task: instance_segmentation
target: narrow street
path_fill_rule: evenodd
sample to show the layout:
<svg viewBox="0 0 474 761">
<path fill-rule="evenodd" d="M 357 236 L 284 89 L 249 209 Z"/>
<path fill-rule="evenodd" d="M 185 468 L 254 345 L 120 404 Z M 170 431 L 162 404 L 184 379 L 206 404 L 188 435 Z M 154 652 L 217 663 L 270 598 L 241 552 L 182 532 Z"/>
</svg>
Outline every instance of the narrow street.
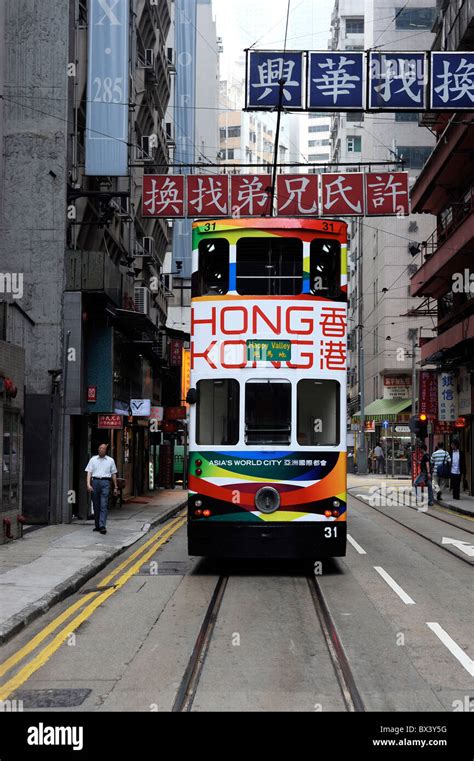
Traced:
<svg viewBox="0 0 474 761">
<path fill-rule="evenodd" d="M 51 610 L 2 648 L 2 662 L 21 655 L 8 671 L 9 683 L 18 685 L 8 696 L 23 701 L 24 709 L 68 711 L 169 711 L 176 707 L 176 700 L 219 576 L 229 577 L 188 711 L 343 711 L 347 708 L 307 582 L 308 569 L 304 564 L 284 561 L 210 561 L 187 557 L 185 520 L 177 517 L 160 527 L 146 541 L 89 581 L 79 592 Z M 317 580 L 347 657 L 353 679 L 366 711 L 452 711 L 472 698 L 473 662 L 470 649 L 474 619 L 473 590 L 468 565 L 460 558 L 356 498 L 350 498 L 348 557 L 327 561 Z M 71 620 L 83 611 L 83 619 L 60 648 L 54 644 L 54 637 L 62 626 L 57 620 L 75 605 Z M 47 636 L 35 647 L 35 639 L 48 627 Z M 420 514 L 424 523 L 437 520 Z M 465 532 L 473 530 L 467 519 Z"/>
</svg>

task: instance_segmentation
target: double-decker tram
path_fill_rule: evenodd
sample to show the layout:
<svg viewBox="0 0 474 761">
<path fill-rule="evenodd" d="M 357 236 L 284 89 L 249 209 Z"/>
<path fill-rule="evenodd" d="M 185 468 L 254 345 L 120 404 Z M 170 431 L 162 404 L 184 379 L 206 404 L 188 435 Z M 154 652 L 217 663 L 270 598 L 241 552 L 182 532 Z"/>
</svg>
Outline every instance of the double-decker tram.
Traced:
<svg viewBox="0 0 474 761">
<path fill-rule="evenodd" d="M 191 388 L 187 396 L 190 410 L 188 533 L 188 548 L 191 555 L 220 557 L 317 558 L 345 555 L 347 506 L 346 493 L 346 420 L 347 226 L 342 221 L 298 218 L 239 218 L 194 222 L 191 318 Z"/>
</svg>

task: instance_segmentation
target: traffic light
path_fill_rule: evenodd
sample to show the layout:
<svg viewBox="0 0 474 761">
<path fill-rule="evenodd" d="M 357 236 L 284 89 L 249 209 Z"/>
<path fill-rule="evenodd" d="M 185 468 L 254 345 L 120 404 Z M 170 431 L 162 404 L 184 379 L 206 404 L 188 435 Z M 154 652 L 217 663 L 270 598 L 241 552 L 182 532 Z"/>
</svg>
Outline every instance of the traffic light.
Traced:
<svg viewBox="0 0 474 761">
<path fill-rule="evenodd" d="M 425 439 L 427 435 L 427 431 L 428 419 L 426 413 L 420 413 L 420 414 L 412 416 L 410 420 L 410 430 L 420 439 Z"/>
</svg>

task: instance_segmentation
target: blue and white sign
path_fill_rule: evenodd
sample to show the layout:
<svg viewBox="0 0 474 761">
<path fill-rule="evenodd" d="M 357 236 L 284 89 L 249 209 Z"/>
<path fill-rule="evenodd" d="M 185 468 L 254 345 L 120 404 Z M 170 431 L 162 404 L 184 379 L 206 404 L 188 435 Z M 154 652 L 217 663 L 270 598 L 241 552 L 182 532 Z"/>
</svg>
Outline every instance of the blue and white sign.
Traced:
<svg viewBox="0 0 474 761">
<path fill-rule="evenodd" d="M 247 108 L 256 109 L 277 107 L 279 102 L 280 86 L 280 81 L 284 80 L 282 99 L 282 106 L 293 109 L 303 109 L 303 52 L 254 51 L 250 50 L 248 56 Z"/>
<path fill-rule="evenodd" d="M 89 0 L 87 112 L 85 149 L 86 149 L 85 175 L 104 176 L 124 176 L 128 174 L 129 49 L 129 22 L 130 0 Z"/>
<path fill-rule="evenodd" d="M 323 52 L 309 52 L 308 109 L 322 110 L 327 109 L 331 111 L 337 108 L 362 110 L 364 106 L 364 84 L 363 80 L 364 60 L 364 53 L 346 51 L 339 53 L 327 51 Z"/>
<path fill-rule="evenodd" d="M 130 407 L 132 416 L 140 416 L 149 417 L 151 413 L 151 399 L 130 399 Z"/>
<path fill-rule="evenodd" d="M 411 111 L 424 110 L 426 106 L 427 62 L 425 53 L 392 53 L 370 52 L 369 57 L 368 73 L 369 83 L 369 109 L 398 111 L 406 109 Z"/>
<path fill-rule="evenodd" d="M 431 72 L 430 107 L 434 109 L 460 110 L 465 109 L 474 110 L 474 52 L 432 52 L 431 57 Z"/>
</svg>

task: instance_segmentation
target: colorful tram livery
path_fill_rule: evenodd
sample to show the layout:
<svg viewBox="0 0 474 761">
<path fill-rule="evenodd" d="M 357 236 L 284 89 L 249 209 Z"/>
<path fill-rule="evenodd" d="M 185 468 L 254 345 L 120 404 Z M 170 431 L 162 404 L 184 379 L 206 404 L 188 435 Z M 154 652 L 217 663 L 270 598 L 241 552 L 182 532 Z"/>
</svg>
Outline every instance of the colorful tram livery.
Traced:
<svg viewBox="0 0 474 761">
<path fill-rule="evenodd" d="M 315 558 L 346 555 L 346 432 L 347 226 L 339 220 L 249 218 L 194 222 L 193 227 L 193 259 L 191 325 L 190 452 L 189 463 L 188 542 L 189 554 L 219 557 L 260 557 Z"/>
</svg>

